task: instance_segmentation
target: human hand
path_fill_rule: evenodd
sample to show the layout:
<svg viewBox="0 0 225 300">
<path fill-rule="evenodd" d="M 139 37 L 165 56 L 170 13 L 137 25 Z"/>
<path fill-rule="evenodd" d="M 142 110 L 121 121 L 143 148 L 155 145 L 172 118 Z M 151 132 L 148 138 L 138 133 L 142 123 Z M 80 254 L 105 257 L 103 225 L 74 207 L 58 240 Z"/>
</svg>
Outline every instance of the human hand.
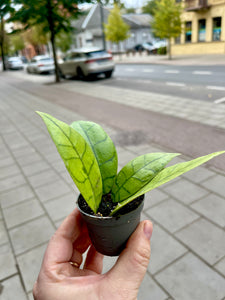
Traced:
<svg viewBox="0 0 225 300">
<path fill-rule="evenodd" d="M 82 300 L 125 300 L 132 300 L 137 298 L 138 290 L 146 272 L 150 257 L 150 240 L 152 232 L 152 225 L 150 221 L 144 221 L 139 224 L 137 228 L 128 241 L 126 247 L 111 270 L 104 274 L 101 274 L 103 265 L 103 255 L 97 252 L 91 243 L 88 234 L 86 226 L 82 219 L 78 209 L 75 209 L 64 221 L 52 237 L 49 243 L 43 259 L 42 266 L 37 280 L 34 286 L 33 293 L 35 300 L 73 300 L 77 299 Z M 79 269 L 82 262 L 82 254 L 90 247 L 83 269 Z"/>
</svg>

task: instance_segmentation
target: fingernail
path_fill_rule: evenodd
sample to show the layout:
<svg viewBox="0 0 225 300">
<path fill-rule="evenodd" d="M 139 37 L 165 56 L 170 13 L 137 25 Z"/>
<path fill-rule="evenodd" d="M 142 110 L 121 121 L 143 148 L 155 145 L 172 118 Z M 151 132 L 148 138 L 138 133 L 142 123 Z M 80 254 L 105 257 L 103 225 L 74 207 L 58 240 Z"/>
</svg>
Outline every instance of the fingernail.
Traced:
<svg viewBox="0 0 225 300">
<path fill-rule="evenodd" d="M 148 220 L 146 223 L 145 221 L 144 228 L 144 233 L 146 237 L 150 240 L 150 239 L 152 235 L 152 225 Z"/>
</svg>

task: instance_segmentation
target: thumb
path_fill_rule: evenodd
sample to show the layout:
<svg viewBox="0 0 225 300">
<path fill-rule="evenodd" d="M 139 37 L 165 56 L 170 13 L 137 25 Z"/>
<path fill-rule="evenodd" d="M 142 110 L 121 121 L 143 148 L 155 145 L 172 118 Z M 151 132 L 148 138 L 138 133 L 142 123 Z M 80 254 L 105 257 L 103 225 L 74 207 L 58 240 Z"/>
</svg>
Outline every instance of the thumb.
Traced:
<svg viewBox="0 0 225 300">
<path fill-rule="evenodd" d="M 150 257 L 150 239 L 152 234 L 153 226 L 150 221 L 147 220 L 140 223 L 135 231 L 129 239 L 125 250 L 121 254 L 114 267 L 108 272 L 107 276 L 113 281 L 110 281 L 118 286 L 116 287 L 125 291 L 123 292 L 133 291 L 137 293 L 146 272 Z"/>
</svg>

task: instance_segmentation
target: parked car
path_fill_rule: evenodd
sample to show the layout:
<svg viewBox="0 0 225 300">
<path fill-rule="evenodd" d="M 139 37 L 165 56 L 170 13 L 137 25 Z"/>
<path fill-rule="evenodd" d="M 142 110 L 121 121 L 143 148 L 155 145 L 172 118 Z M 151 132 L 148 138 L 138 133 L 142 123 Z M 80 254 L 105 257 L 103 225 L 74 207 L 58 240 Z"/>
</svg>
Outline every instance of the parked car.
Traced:
<svg viewBox="0 0 225 300">
<path fill-rule="evenodd" d="M 61 77 L 72 76 L 77 76 L 82 79 L 86 77 L 95 76 L 100 74 L 104 74 L 106 78 L 110 78 L 113 72 L 115 65 L 112 59 L 112 55 L 103 50 L 95 48 L 82 48 L 71 51 L 62 61 L 59 61 L 59 69 Z"/>
<path fill-rule="evenodd" d="M 6 69 L 15 70 L 19 70 L 23 69 L 23 64 L 22 60 L 18 57 L 9 57 L 8 59 L 7 57 L 6 64 Z"/>
<path fill-rule="evenodd" d="M 55 71 L 54 60 L 48 56 L 43 55 L 39 55 L 32 58 L 30 62 L 28 64 L 26 69 L 28 73 L 35 73 L 39 74 L 44 73 L 49 73 Z"/>
<path fill-rule="evenodd" d="M 145 51 L 145 50 L 149 53 L 157 53 L 157 50 L 162 47 L 166 47 L 166 41 L 162 40 L 158 40 L 160 41 L 148 42 L 147 42 L 140 44 L 138 44 L 134 46 L 131 48 L 127 49 L 127 51 Z"/>
</svg>

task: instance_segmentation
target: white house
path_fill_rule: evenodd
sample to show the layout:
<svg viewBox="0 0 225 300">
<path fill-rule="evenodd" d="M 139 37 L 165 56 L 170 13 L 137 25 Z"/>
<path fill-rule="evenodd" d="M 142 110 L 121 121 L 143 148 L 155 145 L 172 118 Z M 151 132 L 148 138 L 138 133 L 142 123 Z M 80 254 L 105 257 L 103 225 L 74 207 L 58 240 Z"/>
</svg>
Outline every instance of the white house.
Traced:
<svg viewBox="0 0 225 300">
<path fill-rule="evenodd" d="M 103 49 L 103 32 L 101 18 L 101 8 L 99 4 L 91 6 L 93 7 L 77 20 L 72 23 L 72 25 L 75 29 L 75 43 L 74 47 L 82 47 L 95 46 Z M 130 26 L 130 37 L 126 40 L 120 43 L 120 50 L 124 51 L 138 44 L 141 44 L 145 42 L 150 42 L 154 40 L 153 35 L 152 37 L 150 26 L 151 16 L 147 14 L 125 14 L 121 16 L 125 22 Z M 106 50 L 109 50 L 113 52 L 117 51 L 117 45 L 110 42 L 106 41 Z M 108 16 L 110 12 L 110 9 L 103 8 L 103 22 L 107 23 Z"/>
</svg>

